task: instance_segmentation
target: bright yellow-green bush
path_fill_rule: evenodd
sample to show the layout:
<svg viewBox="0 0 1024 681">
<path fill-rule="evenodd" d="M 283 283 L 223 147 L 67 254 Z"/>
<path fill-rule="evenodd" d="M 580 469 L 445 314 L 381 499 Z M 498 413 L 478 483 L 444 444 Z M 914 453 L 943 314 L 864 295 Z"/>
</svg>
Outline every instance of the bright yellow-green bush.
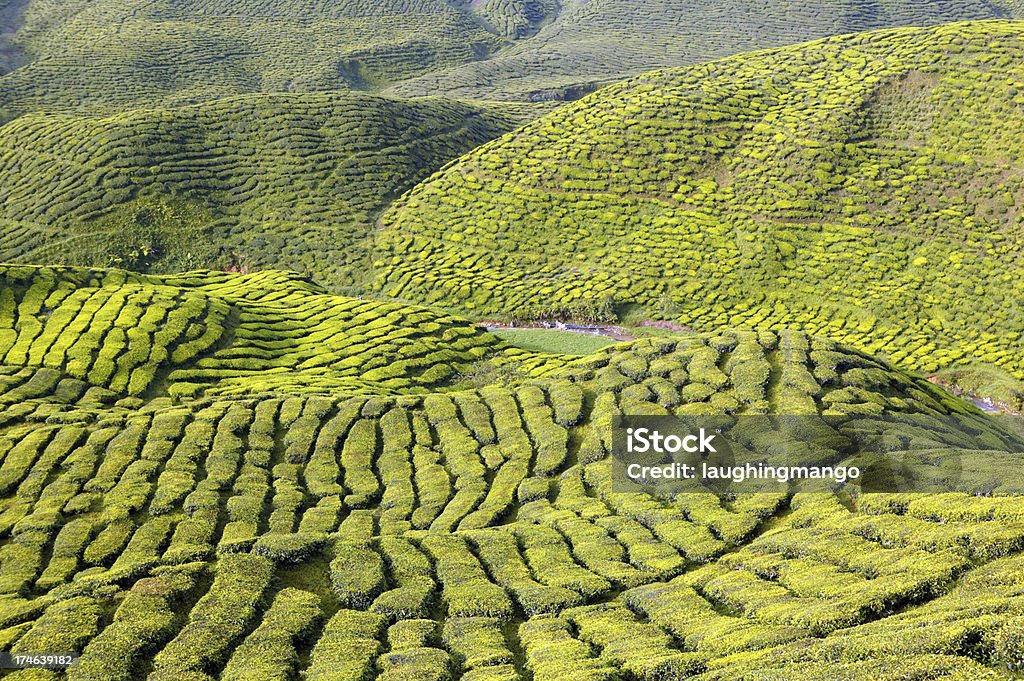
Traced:
<svg viewBox="0 0 1024 681">
<path fill-rule="evenodd" d="M 51 647 L 83 654 L 68 679 L 305 679 L 347 681 L 464 678 L 479 681 L 608 679 L 753 678 L 763 669 L 818 678 L 885 678 L 903 670 L 935 670 L 939 678 L 1011 678 L 1018 668 L 1024 518 L 1018 497 L 904 494 L 850 498 L 829 493 L 687 494 L 671 498 L 619 493 L 611 483 L 611 421 L 617 414 L 844 414 L 846 432 L 876 428 L 875 414 L 957 415 L 975 420 L 975 443 L 997 448 L 1015 437 L 940 387 L 834 341 L 791 331 L 716 331 L 619 343 L 583 357 L 526 353 L 509 347 L 469 322 L 411 306 L 331 296 L 289 275 L 191 274 L 167 278 L 111 271 L 10 267 L 9 304 L 0 325 L 17 333 L 0 363 L 0 642 L 15 652 Z M 117 328 L 121 307 L 143 300 L 181 302 L 159 309 L 169 317 L 196 298 L 221 311 L 221 332 L 206 350 L 163 357 L 139 398 L 109 388 L 116 372 L 102 384 L 63 388 L 67 369 L 34 350 L 36 341 Z M 963 438 L 930 417 L 930 428 L 906 431 L 897 453 L 934 456 L 962 451 Z M 76 333 L 63 306 L 98 295 L 128 301 Z M 492 382 L 468 384 L 458 376 L 481 357 L 508 369 Z M 404 351 L 408 364 L 384 385 L 366 377 Z M 449 366 L 451 380 L 428 382 L 423 371 Z M 751 433 L 750 447 L 774 447 L 770 432 Z M 840 447 L 838 432 L 816 433 L 824 446 Z"/>
</svg>

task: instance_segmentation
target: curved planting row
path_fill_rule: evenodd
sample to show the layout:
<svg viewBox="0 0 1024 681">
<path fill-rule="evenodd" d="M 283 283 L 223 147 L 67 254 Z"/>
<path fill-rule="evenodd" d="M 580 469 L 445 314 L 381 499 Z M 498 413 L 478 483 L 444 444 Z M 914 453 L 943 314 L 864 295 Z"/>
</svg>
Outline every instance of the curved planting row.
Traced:
<svg viewBox="0 0 1024 681">
<path fill-rule="evenodd" d="M 733 332 L 640 340 L 577 358 L 517 352 L 464 321 L 393 304 L 335 297 L 289 275 L 188 274 L 162 278 L 105 271 L 8 268 L 15 340 L 0 367 L 0 650 L 18 654 L 49 650 L 82 654 L 67 671 L 17 671 L 11 678 L 89 680 L 315 679 L 337 681 L 436 679 L 567 681 L 755 678 L 762 668 L 827 678 L 835 666 L 847 679 L 885 679 L 897 657 L 905 669 L 939 670 L 949 678 L 1010 678 L 1018 663 L 1024 517 L 1014 497 L 760 493 L 652 495 L 620 492 L 612 483 L 610 424 L 617 415 L 826 414 L 853 422 L 904 413 L 971 418 L 983 440 L 1008 436 L 967 404 L 874 358 L 799 332 Z M 72 376 L 66 364 L 47 364 L 87 304 L 104 294 L 109 300 L 183 301 L 170 316 L 194 299 L 223 306 L 223 332 L 211 347 L 177 365 L 173 346 L 149 392 L 134 398 Z M 957 439 L 935 418 L 926 437 L 913 434 L 892 443 L 930 456 Z M 413 366 L 417 358 L 453 368 L 483 359 L 470 380 L 433 379 Z"/>
<path fill-rule="evenodd" d="M 312 273 L 334 288 L 351 287 L 366 276 L 366 245 L 375 212 L 446 162 L 514 127 L 522 115 L 518 110 L 445 101 L 412 102 L 365 95 L 330 93 L 282 94 L 231 97 L 188 107 L 132 110 L 107 117 L 46 113 L 28 114 L 4 126 L 0 135 L 0 217 L 6 221 L 0 243 L 0 260 L 116 267 L 147 271 L 179 271 L 217 265 L 236 268 L 277 267 Z"/>
<path fill-rule="evenodd" d="M 20 368 L 15 376 L 34 368 L 48 369 L 52 382 L 78 380 L 87 398 L 103 402 L 126 396 L 218 394 L 251 394 L 270 391 L 321 393 L 342 389 L 392 393 L 418 391 L 455 382 L 495 354 L 511 357 L 527 354 L 503 346 L 500 341 L 469 322 L 419 308 L 330 295 L 290 274 L 270 272 L 247 276 L 183 275 L 160 278 L 114 271 L 8 266 L 0 268 L 0 363 Z"/>
</svg>

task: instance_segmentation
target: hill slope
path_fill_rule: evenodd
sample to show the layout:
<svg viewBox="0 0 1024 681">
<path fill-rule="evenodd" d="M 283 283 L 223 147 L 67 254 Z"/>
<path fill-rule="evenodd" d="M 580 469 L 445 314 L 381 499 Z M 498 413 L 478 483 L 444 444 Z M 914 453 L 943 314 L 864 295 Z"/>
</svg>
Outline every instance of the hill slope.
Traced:
<svg viewBox="0 0 1024 681">
<path fill-rule="evenodd" d="M 1024 23 L 984 22 L 859 34 L 747 55 L 687 69 L 657 72 L 605 89 L 467 155 L 413 190 L 384 214 L 377 241 L 380 293 L 460 309 L 479 315 L 544 316 L 600 316 L 612 303 L 638 305 L 650 316 L 673 319 L 695 328 L 788 326 L 831 335 L 908 366 L 929 371 L 958 362 L 991 362 L 1024 377 L 1021 256 L 1024 146 Z"/>
<path fill-rule="evenodd" d="M 1009 3 L 958 0 L 922 3 L 906 1 L 836 0 L 785 3 L 750 0 L 728 0 L 712 3 L 696 3 L 683 0 L 591 0 L 563 2 L 560 13 L 534 36 L 495 53 L 491 58 L 431 71 L 393 86 L 391 91 L 403 95 L 441 94 L 502 99 L 575 99 L 598 83 L 607 83 L 656 69 L 693 64 L 753 50 L 788 45 L 826 36 L 890 27 L 931 25 L 955 21 L 1024 17 L 1020 9 Z"/>
<path fill-rule="evenodd" d="M 442 0 L 328 1 L 255 0 L 241 3 L 218 0 L 100 1 L 26 0 L 14 41 L 27 54 L 28 63 L 0 79 L 0 106 L 21 111 L 102 108 L 115 111 L 128 106 L 174 106 L 241 94 L 264 92 L 370 89 L 435 68 L 480 58 L 499 45 L 498 37 L 481 27 L 468 10 Z"/>
<path fill-rule="evenodd" d="M 617 414 L 833 413 L 839 430 L 870 426 L 878 414 L 928 414 L 930 425 L 900 442 L 931 457 L 947 455 L 962 437 L 947 429 L 943 416 L 969 419 L 977 441 L 1018 451 L 1024 444 L 987 417 L 926 382 L 822 338 L 787 332 L 726 332 L 621 344 L 580 359 L 517 353 L 463 321 L 415 309 L 328 297 L 303 282 L 281 275 L 191 274 L 168 279 L 116 271 L 8 267 L 0 306 L 0 637 L 13 653 L 48 649 L 83 653 L 68 674 L 43 676 L 73 680 L 268 679 L 303 673 L 308 680 L 447 678 L 558 681 L 621 678 L 622 668 L 642 679 L 753 678 L 764 668 L 818 679 L 893 679 L 908 669 L 927 669 L 930 678 L 1011 679 L 1021 615 L 1023 521 L 1017 499 L 948 495 L 686 494 L 670 499 L 620 493 L 610 483 L 610 421 Z M 349 376 L 311 393 L 300 364 L 280 372 L 266 364 L 242 379 L 257 389 L 227 399 L 213 391 L 193 400 L 193 389 L 145 394 L 145 400 L 100 400 L 102 388 L 118 394 L 118 372 L 72 379 L 59 351 L 100 362 L 119 346 L 75 334 L 90 317 L 87 334 L 129 339 L 114 364 L 167 350 L 161 365 L 170 386 L 190 383 L 176 374 L 197 367 L 222 372 L 206 385 L 241 386 L 233 360 L 284 365 L 300 357 L 325 378 Z M 363 343 L 356 338 L 406 338 L 426 349 L 458 352 L 453 336 L 528 369 L 483 379 L 476 388 L 437 384 L 428 392 L 424 364 L 442 368 L 449 358 L 425 355 L 422 363 L 392 362 L 390 378 L 421 394 L 387 395 L 373 363 L 393 353 L 395 343 Z M 184 343 L 160 343 L 160 330 L 143 349 L 156 312 L 169 310 L 163 331 L 185 318 Z M 126 304 L 87 309 L 99 294 Z M 331 328 L 346 343 L 320 338 Z"/>
<path fill-rule="evenodd" d="M 220 267 L 277 267 L 312 273 L 337 288 L 353 285 L 352 273 L 363 267 L 363 244 L 375 214 L 391 200 L 448 161 L 516 126 L 520 118 L 499 111 L 437 100 L 406 102 L 359 94 L 247 95 L 184 108 L 131 110 L 105 119 L 71 114 L 29 114 L 0 128 L 0 262 L 59 263 L 165 271 Z"/>
<path fill-rule="evenodd" d="M 0 56 L 9 51 L 8 67 L 19 67 L 0 79 L 0 109 L 14 112 L 92 109 L 114 111 L 133 106 L 176 106 L 246 93 L 394 89 L 397 94 L 513 99 L 575 97 L 592 86 L 656 68 L 689 64 L 757 48 L 783 45 L 832 34 L 886 27 L 1021 16 L 1014 3 L 979 0 L 943 0 L 925 3 L 911 0 L 776 3 L 759 0 L 730 0 L 709 5 L 682 0 L 452 0 L 339 0 L 297 3 L 292 0 L 186 0 L 72 0 L 14 0 L 0 16 L 10 27 L 0 39 Z"/>
<path fill-rule="evenodd" d="M 201 394 L 257 394 L 271 391 L 322 394 L 342 391 L 387 394 L 440 389 L 487 358 L 525 356 L 469 322 L 417 308 L 331 295 L 293 274 L 271 271 L 250 275 L 203 272 L 160 277 L 109 270 L 13 266 L 0 266 L 0 364 L 47 370 L 56 381 L 66 376 L 69 390 L 103 404 L 122 398 L 192 397 Z"/>
</svg>

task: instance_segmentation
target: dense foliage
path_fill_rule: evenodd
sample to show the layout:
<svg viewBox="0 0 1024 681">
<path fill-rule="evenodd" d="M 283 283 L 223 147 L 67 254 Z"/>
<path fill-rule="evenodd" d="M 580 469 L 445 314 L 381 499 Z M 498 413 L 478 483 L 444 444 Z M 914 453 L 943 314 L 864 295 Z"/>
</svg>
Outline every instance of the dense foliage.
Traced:
<svg viewBox="0 0 1024 681">
<path fill-rule="evenodd" d="M 1024 134 L 1024 25 L 1013 22 L 980 22 L 859 34 L 723 60 L 682 70 L 657 72 L 607 88 L 480 148 L 417 187 L 385 213 L 377 243 L 380 293 L 486 316 L 599 318 L 626 304 L 705 332 L 726 326 L 764 329 L 784 326 L 826 335 L 923 371 L 980 361 L 1024 377 L 1021 238 L 1024 179 L 1020 171 Z"/>
<path fill-rule="evenodd" d="M 1024 22 L 988 21 L 856 34 L 647 74 L 556 108 L 620 77 L 853 30 L 1024 16 L 1022 0 L 721 0 L 18 0 L 0 4 L 0 621 L 0 653 L 80 653 L 70 670 L 1 670 L 12 681 L 532 681 L 1018 680 L 1024 672 L 1024 491 L 1019 473 L 1024 433 L 954 395 L 981 390 L 1000 404 L 1024 404 L 1024 217 Z M 765 415 L 803 415 L 803 450 L 844 461 L 859 436 L 895 465 L 923 462 L 948 492 L 865 494 L 855 485 L 806 492 L 626 493 L 612 481 L 612 424 L 620 416 L 709 416 L 725 426 L 750 418 L 742 452 L 769 458 L 792 445 Z M 642 323 L 648 337 L 629 342 L 528 328 L 491 332 L 462 316 L 499 321 L 539 319 Z"/>
<path fill-rule="evenodd" d="M 331 295 L 293 274 L 269 271 L 256 274 L 194 273 L 161 277 L 119 271 L 0 265 L 0 362 L 39 373 L 55 383 L 61 396 L 108 404 L 122 398 L 260 393 L 281 388 L 291 392 L 331 393 L 340 390 L 391 392 L 423 391 L 458 379 L 495 355 L 512 357 L 529 354 L 512 348 L 469 322 L 419 308 Z"/>
<path fill-rule="evenodd" d="M 850 421 L 891 413 L 962 414 L 994 438 L 1014 438 L 964 402 L 885 363 L 825 340 L 793 332 L 732 332 L 639 340 L 574 358 L 516 351 L 469 323 L 416 308 L 334 297 L 284 274 L 160 277 L 113 271 L 15 267 L 4 270 L 0 346 L 0 646 L 14 652 L 79 651 L 83 658 L 66 674 L 16 672 L 10 678 L 123 680 L 306 679 L 646 680 L 762 678 L 766 668 L 784 678 L 894 679 L 915 668 L 935 679 L 1010 679 L 1021 661 L 1023 515 L 1015 498 L 936 495 L 739 494 L 725 499 L 704 493 L 665 498 L 614 492 L 610 480 L 608 424 L 615 414 L 834 414 Z M 449 377 L 461 361 L 481 358 L 517 369 L 472 389 Z M 149 329 L 155 318 L 181 336 Z M 377 361 L 416 348 L 407 360 Z M 946 437 L 938 425 L 927 446 Z"/>
<path fill-rule="evenodd" d="M 574 98 L 594 85 L 659 68 L 689 64 L 753 49 L 789 44 L 828 35 L 893 26 L 923 25 L 960 20 L 1023 17 L 1017 0 L 857 0 L 768 3 L 752 0 L 730 0 L 709 5 L 679 0 L 312 0 L 15 0 L 0 7 L 0 120 L 9 112 L 93 109 L 112 111 L 134 106 L 175 106 L 249 93 L 392 90 L 404 96 L 441 95 L 469 99 L 536 100 Z"/>
<path fill-rule="evenodd" d="M 406 102 L 361 94 L 246 95 L 185 108 L 133 110 L 102 118 L 71 114 L 30 114 L 0 128 L 0 261 L 117 267 L 162 272 L 214 267 L 244 269 L 275 266 L 314 275 L 335 289 L 352 287 L 367 269 L 366 244 L 375 214 L 394 198 L 449 161 L 514 127 L 521 116 L 515 107 L 477 107 L 445 101 Z"/>
<path fill-rule="evenodd" d="M 357 0 L 301 2 L 294 0 L 245 1 L 201 0 L 142 2 L 135 0 L 25 0 L 9 40 L 21 51 L 20 67 L 0 78 L 0 107 L 21 111 L 97 109 L 112 111 L 131 106 L 174 106 L 247 93 L 370 90 L 429 71 L 482 58 L 501 45 L 500 38 L 480 25 L 468 8 L 440 0 Z"/>
<path fill-rule="evenodd" d="M 436 69 L 390 86 L 389 91 L 408 96 L 439 94 L 468 98 L 525 99 L 533 101 L 578 99 L 596 86 L 656 69 L 694 64 L 754 50 L 788 45 L 822 37 L 889 27 L 920 26 L 967 20 L 1024 18 L 1024 11 L 1016 0 L 942 0 L 928 3 L 909 0 L 801 0 L 797 2 L 759 2 L 752 0 L 720 0 L 711 4 L 674 0 L 641 1 L 635 0 L 562 1 L 560 13 L 542 24 L 534 36 L 500 50 L 487 59 Z M 537 16 L 542 16 L 549 3 L 536 0 L 489 0 L 485 6 L 535 6 Z"/>
<path fill-rule="evenodd" d="M 847 36 L 643 77 L 605 90 L 473 151 L 428 178 L 376 220 L 391 200 L 445 164 L 523 121 L 528 109 L 323 93 L 243 96 L 186 108 L 134 110 L 108 117 L 56 114 L 27 114 L 0 128 L 0 260 L 112 266 L 159 272 L 198 267 L 233 269 L 284 267 L 310 275 L 337 292 L 375 292 L 480 316 L 611 319 L 624 310 L 708 331 L 721 327 L 796 328 L 841 340 L 914 369 L 931 372 L 959 365 L 997 367 L 1020 380 L 1021 287 L 1019 248 L 1022 189 L 1020 172 L 1021 24 L 983 22 Z"/>
</svg>

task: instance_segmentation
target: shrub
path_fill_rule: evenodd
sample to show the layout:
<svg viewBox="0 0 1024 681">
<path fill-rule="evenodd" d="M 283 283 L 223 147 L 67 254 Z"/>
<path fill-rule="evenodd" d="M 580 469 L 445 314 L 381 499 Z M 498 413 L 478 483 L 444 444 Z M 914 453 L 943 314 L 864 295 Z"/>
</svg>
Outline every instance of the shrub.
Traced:
<svg viewBox="0 0 1024 681">
<path fill-rule="evenodd" d="M 306 676 L 309 681 L 363 681 L 374 673 L 374 661 L 383 646 L 378 639 L 384 628 L 384 618 L 374 613 L 345 609 L 341 609 L 326 623 L 323 632 L 312 650 Z"/>
<path fill-rule="evenodd" d="M 176 612 L 183 596 L 196 587 L 197 570 L 187 567 L 138 581 L 116 610 L 113 621 L 86 646 L 78 663 L 68 670 L 69 681 L 128 681 L 133 678 L 135 667 L 150 653 L 154 652 L 174 634 L 177 622 Z"/>
<path fill-rule="evenodd" d="M 229 660 L 220 678 L 227 680 L 278 679 L 285 681 L 293 677 L 299 661 L 295 646 L 296 642 L 307 636 L 320 618 L 320 598 L 314 594 L 296 589 L 287 588 L 279 592 L 259 625 L 238 647 Z"/>
<path fill-rule="evenodd" d="M 490 581 L 479 562 L 470 551 L 463 540 L 453 535 L 429 535 L 422 542 L 423 547 L 435 561 L 435 571 L 443 589 L 442 594 L 450 616 L 459 617 L 471 617 L 475 616 L 509 618 L 513 615 L 512 603 L 504 589 Z"/>
<path fill-rule="evenodd" d="M 450 618 L 444 624 L 442 638 L 446 648 L 450 650 L 463 669 L 472 670 L 483 667 L 511 664 L 513 660 L 513 655 L 506 645 L 499 620 L 491 618 Z"/>
<path fill-rule="evenodd" d="M 339 601 L 344 607 L 367 608 L 386 587 L 384 563 L 380 555 L 367 545 L 344 541 L 338 543 L 335 548 L 335 556 L 330 565 L 332 586 Z"/>
<path fill-rule="evenodd" d="M 264 557 L 239 554 L 224 554 L 219 558 L 213 583 L 208 593 L 202 597 L 193 609 L 185 626 L 154 658 L 154 679 L 173 679 L 197 672 L 204 673 L 225 662 L 232 649 L 238 644 L 257 614 L 274 574 L 273 563 Z"/>
<path fill-rule="evenodd" d="M 289 564 L 301 563 L 320 553 L 328 541 L 328 534 L 320 532 L 300 532 L 295 534 L 266 534 L 259 537 L 252 548 L 252 554 L 266 557 L 278 563 Z"/>
<path fill-rule="evenodd" d="M 85 596 L 79 596 L 57 602 L 49 606 L 21 638 L 11 648 L 11 653 L 37 653 L 41 651 L 68 652 L 80 652 L 88 641 L 99 632 L 102 610 L 100 604 L 92 598 Z"/>
<path fill-rule="evenodd" d="M 428 619 L 407 619 L 395 623 L 388 629 L 387 640 L 390 650 L 399 651 L 431 646 L 438 641 L 438 626 L 435 621 Z"/>
</svg>

